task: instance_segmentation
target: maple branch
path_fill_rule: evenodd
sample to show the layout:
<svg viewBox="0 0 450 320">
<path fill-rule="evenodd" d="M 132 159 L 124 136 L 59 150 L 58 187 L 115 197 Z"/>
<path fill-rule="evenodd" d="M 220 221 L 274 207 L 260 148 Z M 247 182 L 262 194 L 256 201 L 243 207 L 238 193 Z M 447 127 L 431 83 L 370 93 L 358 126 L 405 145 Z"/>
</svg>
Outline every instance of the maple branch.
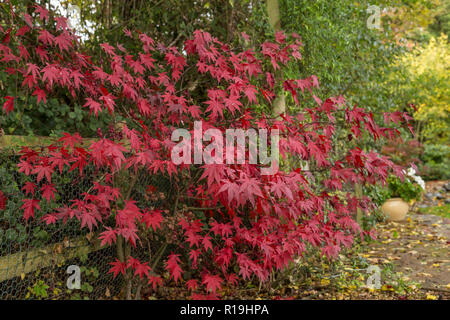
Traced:
<svg viewBox="0 0 450 320">
<path fill-rule="evenodd" d="M 198 210 L 203 210 L 207 211 L 208 210 L 217 210 L 219 208 L 226 208 L 222 206 L 217 206 L 219 207 L 184 207 L 185 210 L 193 210 L 191 211 Z"/>
<path fill-rule="evenodd" d="M 168 46 L 169 49 L 171 47 L 181 38 L 182 34 L 180 33 Z"/>
<path fill-rule="evenodd" d="M 163 255 L 165 251 L 168 246 L 169 242 L 165 242 L 163 246 L 161 247 L 160 248 L 155 255 L 156 257 L 152 264 L 151 269 L 154 270 L 156 266 L 157 266 Z M 177 190 L 177 194 L 173 210 L 174 215 L 175 214 L 177 209 L 178 203 L 180 196 L 180 192 L 178 188 Z"/>
<path fill-rule="evenodd" d="M 177 209 L 180 196 L 180 192 L 177 188 L 177 194 L 175 202 L 173 209 L 173 213 L 175 214 Z"/>
<path fill-rule="evenodd" d="M 210 199 L 199 197 L 185 196 L 181 196 L 182 198 L 187 199 L 202 201 L 206 201 L 210 200 Z"/>
<path fill-rule="evenodd" d="M 135 299 L 135 300 L 139 300 L 141 299 L 140 295 L 141 289 L 143 285 L 142 281 L 140 280 L 139 279 L 138 285 L 136 290 Z"/>
<path fill-rule="evenodd" d="M 137 176 L 137 171 L 136 173 L 133 177 L 131 181 L 130 186 L 127 192 L 125 199 L 129 199 L 129 198 L 131 194 L 131 192 L 137 180 L 138 174 Z"/>
<path fill-rule="evenodd" d="M 154 270 L 158 263 L 162 257 L 162 256 L 168 245 L 168 242 L 167 242 L 161 247 L 160 248 L 157 253 L 157 256 L 152 265 L 152 270 Z"/>
</svg>

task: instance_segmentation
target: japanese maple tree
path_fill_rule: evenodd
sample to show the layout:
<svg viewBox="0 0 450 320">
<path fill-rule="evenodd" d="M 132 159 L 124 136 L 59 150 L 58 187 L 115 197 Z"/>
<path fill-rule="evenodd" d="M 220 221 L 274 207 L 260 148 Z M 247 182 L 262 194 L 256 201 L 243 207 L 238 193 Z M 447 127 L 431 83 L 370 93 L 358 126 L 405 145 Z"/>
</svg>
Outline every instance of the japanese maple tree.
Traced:
<svg viewBox="0 0 450 320">
<path fill-rule="evenodd" d="M 0 62 L 2 70 L 22 84 L 16 94 L 36 96 L 37 102 L 45 105 L 47 98 L 62 94 L 80 102 L 92 118 L 109 114 L 125 120 L 115 123 L 110 132 L 93 132 L 97 139 L 87 139 L 76 133 L 66 133 L 55 143 L 39 150 L 22 148 L 18 171 L 33 178 L 22 187 L 28 198 L 23 200 L 23 216 L 25 220 L 39 217 L 46 225 L 78 219 L 80 228 L 95 232 L 102 246 L 116 246 L 118 255 L 111 263 L 111 274 L 127 279 L 127 296 L 138 295 L 143 283 L 155 289 L 166 282 L 182 283 L 196 298 L 206 293 L 214 295 L 225 286 L 234 286 L 247 279 L 267 280 L 272 271 L 280 270 L 312 248 L 319 249 L 328 259 L 337 257 L 341 249 L 352 245 L 356 236 L 362 237 L 365 233 L 354 218 L 357 209 L 370 213 L 374 206 L 366 196 L 359 200 L 353 193 L 351 185 L 384 183 L 389 174 L 402 175 L 402 169 L 384 156 L 358 148 L 357 141 L 368 136 L 374 139 L 397 138 L 401 132 L 391 123 L 408 126 L 410 118 L 405 112 L 385 113 L 385 127 L 376 124 L 372 113 L 360 107 L 349 105 L 342 96 L 322 100 L 314 94 L 320 83 L 315 75 L 305 79 L 276 79 L 280 69 L 301 58 L 301 40 L 299 36 L 277 33 L 274 41 L 236 49 L 197 29 L 181 50 L 158 43 L 143 32 L 125 31 L 142 48 L 134 53 L 119 44 L 102 44 L 102 57 L 91 57 L 84 53 L 81 45 L 63 17 L 52 17 L 43 7 L 35 6 L 33 15 L 15 11 L 11 4 L 11 26 L 1 29 Z M 261 175 L 260 164 L 225 164 L 174 165 L 170 156 L 174 143 L 170 137 L 175 128 L 192 130 L 195 120 L 202 120 L 204 130 L 214 128 L 224 132 L 229 128 L 280 130 L 279 152 L 282 158 L 279 171 L 272 175 Z M 40 204 L 55 201 L 55 194 L 60 193 L 52 178 L 73 170 L 83 176 L 90 165 L 100 170 L 89 191 L 64 204 L 54 212 L 40 212 Z M 160 207 L 133 198 L 136 185 L 143 174 L 171 181 L 172 191 Z M 271 115 L 271 102 L 278 93 L 292 96 L 291 114 Z M 4 96 L 3 111 L 5 116 L 15 113 L 15 97 Z M 347 150 L 336 151 L 337 129 L 345 133 Z M 151 197 L 158 193 L 157 186 L 149 185 L 146 193 Z M 0 211 L 7 199 L 0 190 Z"/>
</svg>

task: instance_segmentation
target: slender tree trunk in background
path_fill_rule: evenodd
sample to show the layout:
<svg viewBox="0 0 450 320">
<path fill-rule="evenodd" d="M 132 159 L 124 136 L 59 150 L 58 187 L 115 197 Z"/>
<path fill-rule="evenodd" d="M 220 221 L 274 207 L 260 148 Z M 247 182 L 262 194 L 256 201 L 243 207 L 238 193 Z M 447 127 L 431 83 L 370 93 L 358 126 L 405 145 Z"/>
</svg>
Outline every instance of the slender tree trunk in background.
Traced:
<svg viewBox="0 0 450 320">
<path fill-rule="evenodd" d="M 124 20 L 125 18 L 125 3 L 121 3 L 121 10 L 120 8 L 121 12 L 121 19 Z"/>
<path fill-rule="evenodd" d="M 271 25 L 275 32 L 280 31 L 281 31 L 281 22 L 279 6 L 278 0 L 266 0 L 267 9 L 269 21 L 270 25 Z"/>
<path fill-rule="evenodd" d="M 101 20 L 101 25 L 105 24 L 105 18 L 106 14 L 105 10 L 106 6 L 106 0 L 100 0 L 101 10 L 101 17 L 100 22 Z"/>
<path fill-rule="evenodd" d="M 228 22 L 227 20 L 227 39 L 229 42 L 233 39 L 234 31 L 234 22 L 235 6 L 238 3 L 233 3 L 232 5 L 230 4 L 230 12 L 229 16 L 227 13 Z M 228 8 L 228 5 L 227 6 Z"/>
<path fill-rule="evenodd" d="M 278 116 L 279 115 L 286 112 L 286 106 L 284 93 L 281 93 L 283 94 L 277 96 L 274 100 L 273 105 L 273 114 Z"/>
<path fill-rule="evenodd" d="M 111 0 L 104 0 L 102 6 L 102 20 L 107 29 L 108 28 L 110 27 L 112 10 L 111 4 Z"/>
<path fill-rule="evenodd" d="M 275 32 L 281 31 L 281 17 L 279 8 L 279 4 L 278 0 L 266 0 L 267 11 L 268 13 L 269 22 Z M 273 102 L 273 108 L 272 110 L 273 114 L 277 116 L 281 114 L 286 112 L 286 108 L 285 97 L 284 93 L 282 93 L 276 97 Z M 282 76 L 278 72 L 275 76 L 277 81 Z"/>
<path fill-rule="evenodd" d="M 271 26 L 275 33 L 281 30 L 281 18 L 278 0 L 266 0 L 266 7 L 267 9 L 269 22 Z M 284 91 L 283 91 L 278 95 L 276 96 L 273 102 L 272 108 L 272 112 L 275 117 L 279 117 L 280 114 L 286 113 L 286 105 Z M 275 88 L 277 88 L 282 78 L 282 73 L 279 71 L 275 73 Z M 286 157 L 284 165 L 280 163 L 280 159 L 277 164 L 280 168 L 282 166 L 286 167 L 286 165 L 289 167 L 290 157 Z M 279 150 L 276 150 L 276 158 L 279 159 Z"/>
<path fill-rule="evenodd" d="M 108 28 L 110 28 L 112 23 L 112 0 L 108 0 Z"/>
</svg>

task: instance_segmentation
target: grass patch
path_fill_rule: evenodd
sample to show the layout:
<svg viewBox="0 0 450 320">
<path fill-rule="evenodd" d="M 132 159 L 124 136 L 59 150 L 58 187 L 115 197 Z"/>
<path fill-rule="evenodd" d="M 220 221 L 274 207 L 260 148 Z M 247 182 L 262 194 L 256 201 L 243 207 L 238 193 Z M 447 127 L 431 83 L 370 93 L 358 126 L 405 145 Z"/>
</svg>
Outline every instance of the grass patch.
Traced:
<svg viewBox="0 0 450 320">
<path fill-rule="evenodd" d="M 441 216 L 443 217 L 450 218 L 450 204 L 444 204 L 442 205 L 424 208 L 420 208 L 419 211 L 420 213 L 436 215 L 437 216 Z"/>
</svg>

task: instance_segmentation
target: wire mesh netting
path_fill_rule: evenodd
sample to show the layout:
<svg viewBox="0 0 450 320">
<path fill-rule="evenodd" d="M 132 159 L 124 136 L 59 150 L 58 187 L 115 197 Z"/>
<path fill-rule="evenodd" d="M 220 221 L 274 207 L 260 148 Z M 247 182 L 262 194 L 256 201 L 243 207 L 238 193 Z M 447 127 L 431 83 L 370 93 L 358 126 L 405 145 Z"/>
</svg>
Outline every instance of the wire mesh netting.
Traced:
<svg viewBox="0 0 450 320">
<path fill-rule="evenodd" d="M 93 181 L 101 181 L 104 174 L 101 169 L 91 166 L 86 167 L 81 174 L 78 170 L 71 171 L 65 170 L 62 174 L 54 175 L 51 179 L 57 191 L 54 202 L 40 201 L 40 208 L 35 217 L 25 221 L 23 217 L 23 200 L 31 197 L 23 189 L 24 184 L 33 178 L 19 172 L 17 165 L 21 156 L 13 150 L 3 149 L 0 154 L 0 186 L 7 199 L 4 210 L 0 211 L 0 299 L 106 299 L 119 295 L 123 287 L 121 277 L 113 278 L 112 274 L 108 272 L 111 267 L 109 263 L 117 256 L 115 247 L 100 247 L 95 229 L 91 231 L 86 228 L 81 228 L 79 221 L 75 219 L 48 225 L 40 218 L 46 214 L 53 212 L 58 208 L 71 205 L 71 200 L 81 198 L 84 192 L 92 192 Z M 159 179 L 146 173 L 138 174 L 131 195 L 139 207 L 163 207 L 166 200 L 162 197 L 149 197 L 146 191 L 149 185 L 155 185 L 170 192 L 170 180 Z M 67 268 L 72 265 L 78 266 L 81 274 L 81 287 L 77 289 L 68 289 L 67 280 L 70 276 Z M 135 258 L 145 255 L 145 247 L 131 252 Z M 41 182 L 32 181 L 36 184 L 36 193 L 40 192 Z M 35 198 L 40 199 L 38 193 Z"/>
</svg>

